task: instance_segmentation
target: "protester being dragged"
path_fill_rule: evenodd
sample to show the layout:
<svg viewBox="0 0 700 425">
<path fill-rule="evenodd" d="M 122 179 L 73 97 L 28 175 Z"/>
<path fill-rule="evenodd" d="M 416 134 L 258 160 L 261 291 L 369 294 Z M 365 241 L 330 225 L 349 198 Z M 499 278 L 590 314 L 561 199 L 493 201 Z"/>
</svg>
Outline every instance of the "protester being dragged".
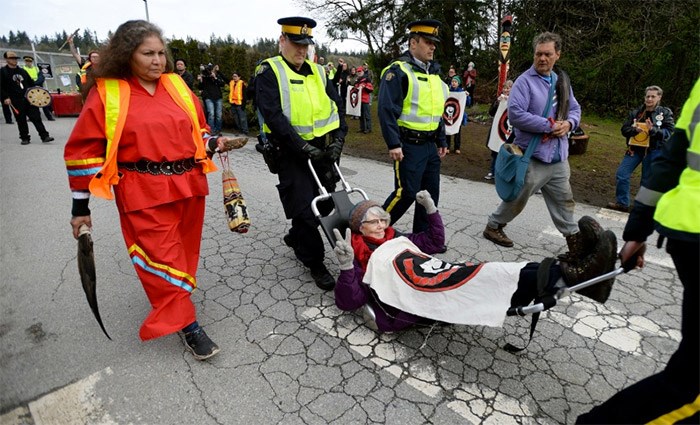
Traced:
<svg viewBox="0 0 700 425">
<path fill-rule="evenodd" d="M 501 95 L 494 101 L 489 110 L 489 115 L 493 117 L 491 129 L 487 139 L 487 146 L 490 150 L 491 154 L 491 163 L 489 172 L 484 178 L 487 180 L 493 180 L 495 173 L 495 165 L 498 152 L 503 144 L 507 142 L 512 133 L 512 127 L 508 119 L 508 109 L 507 104 L 511 89 L 513 85 L 513 80 L 506 80 L 503 86 Z"/>
<path fill-rule="evenodd" d="M 132 263 L 153 308 L 138 332 L 141 340 L 150 340 L 180 331 L 184 333 L 186 348 L 200 361 L 219 353 L 219 348 L 207 335 L 198 322 L 191 294 L 198 285 L 197 273 L 208 183 L 206 173 L 217 170 L 210 157 L 216 149 L 223 151 L 230 140 L 225 137 L 213 137 L 208 127 L 199 101 L 173 69 L 173 63 L 167 52 L 161 30 L 150 22 L 132 19 L 119 26 L 103 52 L 102 61 L 84 88 L 87 98 L 65 147 L 64 157 L 73 198 L 71 226 L 73 235 L 77 239 L 81 225 L 92 227 L 89 199 L 91 195 L 116 201 L 123 236 Z"/>
<path fill-rule="evenodd" d="M 452 323 L 497 326 L 502 325 L 508 306 L 526 306 L 538 296 L 538 273 L 546 278 L 545 292 L 549 294 L 556 292 L 557 281 L 562 278 L 568 287 L 613 270 L 616 259 L 616 238 L 613 232 L 603 230 L 595 220 L 584 216 L 580 222 L 586 238 L 584 266 L 578 271 L 566 263 L 548 259 L 540 263 L 515 262 L 462 263 L 448 263 L 430 256 L 440 251 L 445 241 L 444 226 L 439 212 L 428 192 L 419 191 L 415 200 L 427 210 L 429 225 L 428 229 L 420 233 L 402 234 L 389 225 L 390 215 L 374 201 L 361 201 L 351 211 L 349 227 L 344 238 L 335 228 L 336 245 L 334 249 L 341 271 L 335 287 L 335 299 L 337 307 L 347 312 L 365 307 L 369 326 L 382 332 L 396 331 L 418 324 L 428 324 L 435 320 Z"/>
<path fill-rule="evenodd" d="M 370 110 L 371 98 L 373 90 L 373 86 L 370 80 L 366 76 L 364 67 L 358 67 L 356 71 L 357 73 L 357 79 L 355 83 L 355 87 L 361 89 L 361 106 L 360 127 L 360 131 L 366 134 L 372 132 L 371 112 Z"/>
<path fill-rule="evenodd" d="M 664 90 L 657 86 L 650 86 L 645 89 L 644 104 L 631 111 L 622 126 L 621 131 L 627 142 L 627 149 L 616 173 L 616 201 L 608 203 L 608 208 L 627 213 L 630 209 L 630 181 L 632 173 L 641 162 L 642 166 L 641 186 L 644 186 L 650 175 L 652 162 L 660 155 L 664 145 L 672 133 L 675 125 L 672 111 L 660 104 Z"/>
</svg>

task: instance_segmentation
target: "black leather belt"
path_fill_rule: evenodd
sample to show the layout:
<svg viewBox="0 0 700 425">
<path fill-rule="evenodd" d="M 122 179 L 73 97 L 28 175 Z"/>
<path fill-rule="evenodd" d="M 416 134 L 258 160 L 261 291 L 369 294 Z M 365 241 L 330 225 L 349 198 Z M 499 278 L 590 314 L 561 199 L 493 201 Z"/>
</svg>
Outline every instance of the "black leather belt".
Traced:
<svg viewBox="0 0 700 425">
<path fill-rule="evenodd" d="M 127 170 L 142 173 L 148 173 L 154 175 L 180 175 L 190 171 L 194 168 L 196 163 L 194 158 L 190 158 L 181 160 L 161 162 L 156 162 L 143 159 L 136 162 L 119 162 L 118 166 Z"/>
<path fill-rule="evenodd" d="M 411 130 L 404 127 L 399 127 L 401 141 L 406 143 L 415 144 L 419 145 L 427 143 L 432 143 L 436 142 L 437 138 L 437 131 L 423 131 Z"/>
</svg>

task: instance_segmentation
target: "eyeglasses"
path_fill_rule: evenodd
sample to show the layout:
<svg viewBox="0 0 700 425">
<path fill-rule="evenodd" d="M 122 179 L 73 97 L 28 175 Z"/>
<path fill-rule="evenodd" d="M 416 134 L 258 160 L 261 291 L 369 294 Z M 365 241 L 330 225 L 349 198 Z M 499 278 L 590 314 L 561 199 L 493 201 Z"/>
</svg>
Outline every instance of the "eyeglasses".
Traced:
<svg viewBox="0 0 700 425">
<path fill-rule="evenodd" d="M 368 225 L 375 226 L 381 223 L 386 226 L 387 225 L 389 224 L 389 220 L 387 219 L 374 219 L 372 220 L 368 220 L 362 221 L 362 224 L 366 224 Z"/>
</svg>

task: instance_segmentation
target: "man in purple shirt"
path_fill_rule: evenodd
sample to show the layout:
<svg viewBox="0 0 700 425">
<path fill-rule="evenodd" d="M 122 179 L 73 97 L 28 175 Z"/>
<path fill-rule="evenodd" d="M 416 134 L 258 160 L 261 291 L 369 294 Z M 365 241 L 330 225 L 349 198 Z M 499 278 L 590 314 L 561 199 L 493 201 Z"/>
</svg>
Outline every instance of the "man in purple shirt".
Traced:
<svg viewBox="0 0 700 425">
<path fill-rule="evenodd" d="M 517 216 L 525 207 L 530 197 L 540 189 L 555 226 L 566 238 L 570 253 L 567 259 L 574 260 L 582 257 L 579 230 L 574 214 L 575 203 L 569 180 L 570 172 L 568 160 L 569 148 L 567 134 L 579 125 L 581 112 L 580 107 L 574 96 L 569 84 L 557 84 L 557 90 L 547 115 L 543 116 L 554 72 L 553 68 L 560 55 L 562 39 L 557 34 L 546 32 L 535 37 L 533 41 L 534 53 L 533 65 L 517 79 L 511 91 L 508 103 L 508 118 L 515 131 L 515 144 L 525 150 L 532 139 L 539 134 L 542 138 L 531 158 L 522 190 L 515 200 L 501 203 L 489 217 L 483 236 L 499 245 L 507 247 L 513 246 L 513 241 L 503 232 L 503 227 Z M 559 78 L 559 83 L 569 80 L 565 78 Z"/>
</svg>

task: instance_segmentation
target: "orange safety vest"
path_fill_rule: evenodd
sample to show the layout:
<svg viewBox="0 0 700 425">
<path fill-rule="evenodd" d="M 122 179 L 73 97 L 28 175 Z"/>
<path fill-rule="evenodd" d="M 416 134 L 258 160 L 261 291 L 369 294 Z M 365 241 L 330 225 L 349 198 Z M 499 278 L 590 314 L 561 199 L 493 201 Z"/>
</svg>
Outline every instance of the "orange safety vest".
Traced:
<svg viewBox="0 0 700 425">
<path fill-rule="evenodd" d="M 85 85 L 87 81 L 87 71 L 92 65 L 91 61 L 86 61 L 81 68 L 79 73 L 81 85 Z"/>
<path fill-rule="evenodd" d="M 243 99 L 243 89 L 245 85 L 244 81 L 239 79 L 237 83 L 231 80 L 230 84 L 230 88 L 229 103 L 233 105 L 242 105 Z"/>
<path fill-rule="evenodd" d="M 100 78 L 96 82 L 99 95 L 105 109 L 105 134 L 107 141 L 105 161 L 101 169 L 91 180 L 89 184 L 90 191 L 93 195 L 107 199 L 115 199 L 110 186 L 118 184 L 120 179 L 117 162 L 117 156 L 118 146 L 127 116 L 130 98 L 130 87 L 128 82 L 120 79 Z M 178 74 L 169 73 L 161 75 L 160 82 L 177 105 L 186 112 L 192 123 L 192 138 L 196 148 L 195 161 L 201 164 L 204 174 L 217 170 L 216 166 L 207 156 L 202 136 L 207 130 L 200 128 L 196 108 L 189 89 Z"/>
</svg>

